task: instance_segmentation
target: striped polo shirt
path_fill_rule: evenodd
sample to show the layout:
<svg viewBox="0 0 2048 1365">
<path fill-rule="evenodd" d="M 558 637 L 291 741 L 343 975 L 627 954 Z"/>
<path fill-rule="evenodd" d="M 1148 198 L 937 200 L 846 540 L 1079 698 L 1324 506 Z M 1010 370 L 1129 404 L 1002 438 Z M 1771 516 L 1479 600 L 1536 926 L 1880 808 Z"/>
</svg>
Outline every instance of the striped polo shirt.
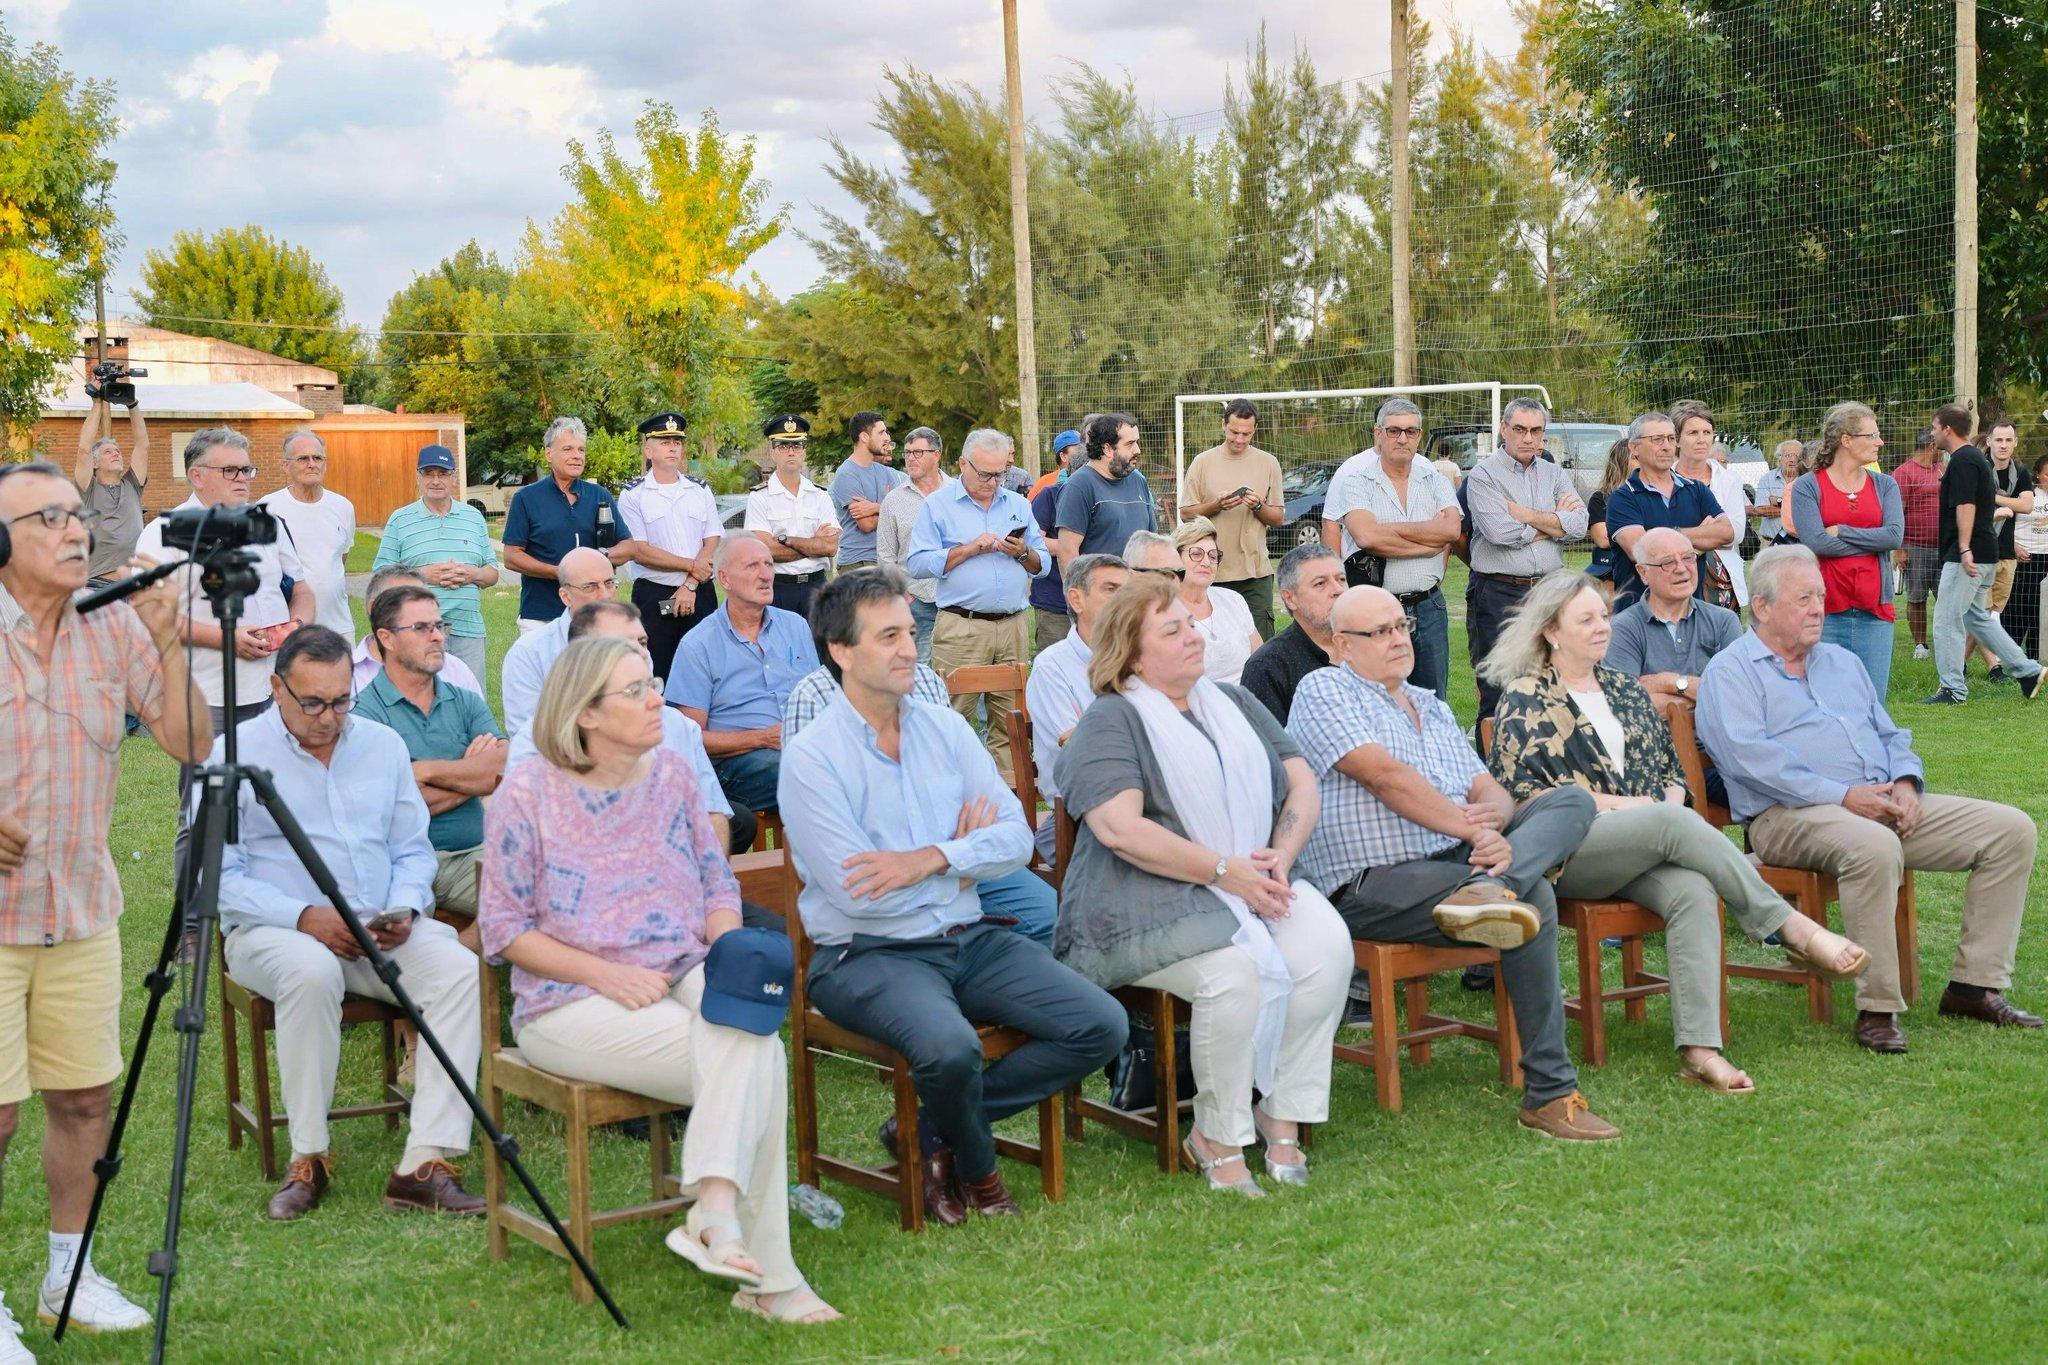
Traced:
<svg viewBox="0 0 2048 1365">
<path fill-rule="evenodd" d="M 481 567 L 495 563 L 495 555 L 482 514 L 464 502 L 453 502 L 448 513 L 439 516 L 429 511 L 422 500 L 409 504 L 390 514 L 372 569 L 401 564 L 416 567 L 452 561 Z M 471 584 L 453 588 L 432 587 L 452 637 L 479 638 L 486 634 L 480 607 L 480 588 Z"/>
</svg>

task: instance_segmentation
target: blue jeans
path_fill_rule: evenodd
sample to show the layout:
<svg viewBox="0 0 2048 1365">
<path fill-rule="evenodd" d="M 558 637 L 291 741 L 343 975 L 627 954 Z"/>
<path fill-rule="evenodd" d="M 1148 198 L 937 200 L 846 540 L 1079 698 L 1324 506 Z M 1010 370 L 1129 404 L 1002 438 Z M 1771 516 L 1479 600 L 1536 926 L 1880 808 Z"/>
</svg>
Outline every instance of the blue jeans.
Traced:
<svg viewBox="0 0 2048 1365">
<path fill-rule="evenodd" d="M 774 811 L 777 807 L 780 749 L 764 748 L 713 760 L 714 772 L 728 800 L 736 809 L 742 806 L 752 811 Z"/>
<path fill-rule="evenodd" d="M 1896 622 L 1883 619 L 1867 609 L 1852 609 L 1828 614 L 1824 619 L 1822 640 L 1849 650 L 1862 662 L 1880 704 L 1886 699 L 1894 649 Z"/>
<path fill-rule="evenodd" d="M 930 666 L 931 641 L 937 613 L 936 602 L 925 602 L 912 597 L 910 607 L 914 622 L 919 664 Z"/>
<path fill-rule="evenodd" d="M 1051 949 L 1058 910 L 1057 895 L 1049 884 L 1032 872 L 1022 869 L 1007 875 L 979 882 L 976 888 L 984 915 L 1016 917 L 1015 931 Z"/>
<path fill-rule="evenodd" d="M 2042 665 L 2025 654 L 2000 625 L 1999 618 L 1988 609 L 1988 598 L 1995 575 L 1995 565 L 1983 565 L 1974 579 L 1966 575 L 1960 562 L 1942 563 L 1932 630 L 1933 651 L 1941 686 L 1959 696 L 1968 697 L 1965 669 L 1968 639 L 1974 639 L 1988 649 L 2011 678 L 2023 680 L 2042 672 Z"/>
<path fill-rule="evenodd" d="M 1411 642 L 1414 652 L 1414 661 L 1408 681 L 1414 685 L 1432 690 L 1441 699 L 1448 700 L 1448 682 L 1449 660 L 1447 605 L 1440 589 L 1432 589 L 1428 596 L 1414 603 L 1408 610 L 1418 622 Z"/>
</svg>

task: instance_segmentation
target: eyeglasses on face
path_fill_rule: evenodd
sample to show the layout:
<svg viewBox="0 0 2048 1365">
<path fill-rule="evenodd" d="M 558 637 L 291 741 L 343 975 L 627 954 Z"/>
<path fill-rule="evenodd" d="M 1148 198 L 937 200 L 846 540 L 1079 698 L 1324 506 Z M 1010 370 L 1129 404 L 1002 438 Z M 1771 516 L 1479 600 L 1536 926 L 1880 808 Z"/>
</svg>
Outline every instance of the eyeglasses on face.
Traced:
<svg viewBox="0 0 2048 1365">
<path fill-rule="evenodd" d="M 1418 439 L 1422 429 L 1418 426 L 1382 426 L 1378 429 L 1387 435 L 1396 439 Z"/>
<path fill-rule="evenodd" d="M 9 525 L 35 519 L 39 519 L 44 527 L 53 531 L 62 531 L 68 520 L 75 518 L 88 532 L 96 530 L 103 521 L 99 513 L 80 507 L 70 507 L 53 504 L 9 519 Z"/>
<path fill-rule="evenodd" d="M 634 701 L 642 701 L 650 692 L 660 696 L 664 690 L 664 679 L 658 676 L 654 676 L 637 680 L 618 689 L 603 691 L 598 694 L 598 701 L 613 696 L 622 696 Z"/>
<path fill-rule="evenodd" d="M 191 469 L 209 471 L 231 481 L 238 481 L 252 478 L 256 468 L 251 464 L 225 465 L 200 464 L 191 467 Z"/>
<path fill-rule="evenodd" d="M 1396 633 L 1404 636 L 1413 637 L 1419 625 L 1417 617 L 1408 616 L 1399 621 L 1369 629 L 1338 629 L 1333 632 L 1369 641 L 1377 641 Z"/>
<path fill-rule="evenodd" d="M 1213 564 L 1219 564 L 1221 558 L 1220 549 L 1212 548 L 1190 548 L 1183 551 L 1184 557 L 1192 563 Z"/>
<path fill-rule="evenodd" d="M 1518 423 L 1509 424 L 1509 433 L 1519 436 L 1527 437 L 1531 436 L 1540 437 L 1544 435 L 1547 429 L 1546 425 L 1540 424 L 1532 426 Z"/>
<path fill-rule="evenodd" d="M 1674 571 L 1681 566 L 1691 566 L 1692 560 L 1691 556 L 1681 556 L 1662 560 L 1641 562 L 1638 566 L 1639 569 L 1663 571 Z"/>
<path fill-rule="evenodd" d="M 962 462 L 961 470 L 963 477 L 970 477 L 980 482 L 995 482 L 1009 472 L 1007 467 L 991 472 L 982 470 L 969 463 Z"/>
<path fill-rule="evenodd" d="M 617 581 L 615 577 L 608 577 L 601 580 L 593 580 L 579 583 L 571 582 L 564 585 L 572 591 L 583 593 L 602 591 L 606 593 L 616 593 Z"/>
<path fill-rule="evenodd" d="M 435 634 L 445 634 L 449 624 L 444 620 L 438 619 L 431 621 L 421 622 L 404 625 L 396 625 L 384 628 L 396 633 L 412 632 L 425 636 Z"/>
<path fill-rule="evenodd" d="M 336 698 L 302 697 L 280 679 L 280 686 L 306 716 L 316 718 L 330 712 L 338 716 L 348 714 L 356 703 L 353 695 Z"/>
</svg>

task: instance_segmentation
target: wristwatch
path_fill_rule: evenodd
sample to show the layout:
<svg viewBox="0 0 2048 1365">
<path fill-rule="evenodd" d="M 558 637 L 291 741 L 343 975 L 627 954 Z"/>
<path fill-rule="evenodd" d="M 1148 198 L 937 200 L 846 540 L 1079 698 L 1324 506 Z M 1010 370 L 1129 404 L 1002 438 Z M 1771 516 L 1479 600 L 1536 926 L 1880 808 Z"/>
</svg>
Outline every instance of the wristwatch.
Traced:
<svg viewBox="0 0 2048 1365">
<path fill-rule="evenodd" d="M 775 539 L 782 545 L 788 547 L 791 538 L 789 534 L 785 532 L 778 532 Z"/>
<path fill-rule="evenodd" d="M 1211 886 L 1219 883 L 1227 873 L 1228 867 L 1228 857 L 1219 857 L 1215 865 Z"/>
<path fill-rule="evenodd" d="M 1687 693 L 1689 686 L 1689 677 L 1685 675 L 1680 675 L 1674 685 L 1674 689 L 1677 694 L 1682 697 Z"/>
</svg>

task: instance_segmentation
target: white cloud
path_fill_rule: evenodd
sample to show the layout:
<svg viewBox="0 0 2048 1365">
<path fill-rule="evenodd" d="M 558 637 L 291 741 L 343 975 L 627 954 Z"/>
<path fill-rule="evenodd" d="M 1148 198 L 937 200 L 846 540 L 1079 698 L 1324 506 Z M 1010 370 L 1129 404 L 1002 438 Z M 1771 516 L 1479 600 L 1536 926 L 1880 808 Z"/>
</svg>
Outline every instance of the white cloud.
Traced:
<svg viewBox="0 0 2048 1365">
<path fill-rule="evenodd" d="M 261 93 L 268 91 L 280 59 L 276 52 L 253 52 L 228 44 L 194 56 L 169 82 L 169 93 L 181 100 L 200 99 L 219 107 L 245 88 Z"/>
</svg>

